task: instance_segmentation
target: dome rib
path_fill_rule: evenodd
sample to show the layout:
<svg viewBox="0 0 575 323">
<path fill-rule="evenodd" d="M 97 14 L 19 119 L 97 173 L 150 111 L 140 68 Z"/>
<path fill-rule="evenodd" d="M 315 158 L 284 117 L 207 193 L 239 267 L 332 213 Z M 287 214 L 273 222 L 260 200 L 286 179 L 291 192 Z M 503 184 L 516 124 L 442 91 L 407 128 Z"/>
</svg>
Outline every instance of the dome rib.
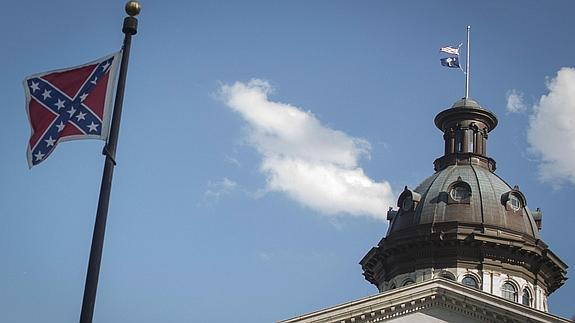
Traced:
<svg viewBox="0 0 575 323">
<path fill-rule="evenodd" d="M 481 185 L 478 185 L 478 190 L 480 205 L 480 207 L 481 221 L 483 227 L 485 223 L 484 213 L 483 198 L 482 194 Z M 478 176 L 477 171 L 473 165 L 470 165 L 472 169 L 476 179 L 477 183 L 479 183 L 479 179 Z"/>
<path fill-rule="evenodd" d="M 431 228 L 432 232 L 435 232 L 435 226 L 436 220 L 438 213 L 438 209 L 440 205 L 440 203 L 434 203 L 437 205 L 435 205 L 432 217 L 432 226 Z M 455 171 L 455 167 L 454 167 L 446 174 L 440 189 L 446 186 L 446 185 L 452 174 Z M 443 209 L 443 214 L 445 214 L 445 211 L 446 205 L 442 203 L 444 211 Z M 431 187 L 430 185 L 430 189 L 431 191 Z M 440 192 L 440 190 L 436 191 Z M 444 216 L 443 219 L 441 220 L 444 220 Z"/>
<path fill-rule="evenodd" d="M 495 223 L 502 225 L 505 225 L 506 220 L 506 215 L 502 208 L 499 204 L 500 198 L 497 193 L 497 190 L 493 182 L 491 177 L 487 176 L 482 172 L 480 176 L 477 172 L 477 179 L 479 184 L 481 184 L 483 178 L 483 183 L 488 183 L 490 189 L 487 193 L 492 196 L 485 196 L 485 201 L 489 201 L 487 204 L 490 210 L 487 210 L 487 214 L 492 216 L 494 218 L 487 221 L 483 216 L 483 225 L 487 225 Z M 502 183 L 510 189 L 509 185 L 503 181 L 499 177 L 495 177 L 502 181 Z M 486 207 L 483 207 L 483 203 L 484 199 L 482 201 L 483 213 L 486 209 Z M 488 174 L 496 176 L 493 172 Z M 499 221 L 495 217 L 497 214 Z M 494 205 L 494 203 L 499 203 L 498 205 Z M 485 214 L 484 212 L 482 216 Z"/>
<path fill-rule="evenodd" d="M 416 189 L 416 191 L 422 195 L 421 202 L 422 205 L 425 205 L 429 191 L 430 190 L 425 190 L 424 192 L 420 192 L 421 188 L 425 183 L 425 180 L 424 183 L 420 184 Z M 413 223 L 420 223 L 421 221 L 422 208 L 418 209 L 414 215 Z M 433 185 L 437 179 L 439 177 L 440 173 L 435 173 L 437 174 L 434 174 L 430 184 L 426 187 L 430 187 L 433 186 Z"/>
</svg>

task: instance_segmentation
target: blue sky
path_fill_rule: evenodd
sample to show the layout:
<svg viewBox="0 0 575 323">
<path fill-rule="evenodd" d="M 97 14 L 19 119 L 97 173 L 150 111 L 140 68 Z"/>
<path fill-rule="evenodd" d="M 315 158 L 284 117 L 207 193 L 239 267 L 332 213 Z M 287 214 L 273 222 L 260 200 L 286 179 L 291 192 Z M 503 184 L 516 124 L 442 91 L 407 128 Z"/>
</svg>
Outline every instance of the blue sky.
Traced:
<svg viewBox="0 0 575 323">
<path fill-rule="evenodd" d="M 363 279 L 358 260 L 385 235 L 387 224 L 380 216 L 405 185 L 413 187 L 433 172 L 432 161 L 442 154 L 442 138 L 432 118 L 465 94 L 463 73 L 440 66 L 438 47 L 465 42 L 465 25 L 472 25 L 471 97 L 499 115 L 499 126 L 489 136 L 488 154 L 497 161 L 497 174 L 526 193 L 529 207 L 544 210 L 542 238 L 569 266 L 574 267 L 572 197 L 575 193 L 575 79 L 573 1 L 525 1 L 414 1 L 394 2 L 372 1 L 144 1 L 138 34 L 134 36 L 95 316 L 95 322 L 271 322 L 376 293 L 376 289 Z M 21 82 L 26 75 L 84 63 L 120 49 L 123 1 L 62 1 L 2 2 L 0 26 L 4 126 L 0 128 L 0 256 L 0 320 L 10 322 L 73 322 L 78 320 L 103 162 L 101 140 L 63 142 L 45 162 L 29 171 L 25 154 L 29 131 Z M 570 280 L 550 297 L 550 312 L 572 318 L 575 282 Z"/>
</svg>

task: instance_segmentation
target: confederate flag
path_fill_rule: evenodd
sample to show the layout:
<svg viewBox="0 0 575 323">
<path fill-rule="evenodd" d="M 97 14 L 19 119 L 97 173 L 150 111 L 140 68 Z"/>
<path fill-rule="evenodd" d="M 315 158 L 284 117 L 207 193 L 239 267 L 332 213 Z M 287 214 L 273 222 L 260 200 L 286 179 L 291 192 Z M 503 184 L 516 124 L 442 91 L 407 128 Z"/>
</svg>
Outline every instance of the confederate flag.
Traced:
<svg viewBox="0 0 575 323">
<path fill-rule="evenodd" d="M 28 145 L 27 154 L 29 167 L 39 164 L 49 156 L 59 142 L 71 140 L 92 138 L 106 140 L 112 107 L 113 90 L 121 53 L 119 52 L 83 65 L 65 69 L 37 74 L 27 77 L 24 81 L 24 85 L 26 97 L 26 107 L 32 132 Z"/>
</svg>

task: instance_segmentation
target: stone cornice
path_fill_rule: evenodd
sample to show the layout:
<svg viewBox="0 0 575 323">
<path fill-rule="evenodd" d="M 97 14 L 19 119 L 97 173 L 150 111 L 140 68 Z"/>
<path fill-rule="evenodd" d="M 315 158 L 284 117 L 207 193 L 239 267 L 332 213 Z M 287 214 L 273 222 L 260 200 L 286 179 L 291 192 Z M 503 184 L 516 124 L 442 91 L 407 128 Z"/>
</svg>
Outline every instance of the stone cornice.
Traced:
<svg viewBox="0 0 575 323">
<path fill-rule="evenodd" d="M 439 278 L 411 285 L 335 306 L 279 322 L 280 323 L 325 323 L 329 322 L 346 323 L 370 323 L 387 321 L 431 308 L 441 308 L 475 320 L 497 323 L 502 322 L 572 322 L 566 319 L 531 308 L 454 282 Z"/>
</svg>

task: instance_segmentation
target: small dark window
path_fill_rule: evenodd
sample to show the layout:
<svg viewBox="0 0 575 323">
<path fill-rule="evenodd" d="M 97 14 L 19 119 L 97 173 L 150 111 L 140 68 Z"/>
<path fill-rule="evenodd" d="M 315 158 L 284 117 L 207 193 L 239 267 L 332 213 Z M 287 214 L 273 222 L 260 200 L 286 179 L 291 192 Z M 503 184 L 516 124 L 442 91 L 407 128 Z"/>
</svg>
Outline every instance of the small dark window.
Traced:
<svg viewBox="0 0 575 323">
<path fill-rule="evenodd" d="M 461 201 L 469 197 L 470 195 L 470 190 L 465 186 L 461 185 L 457 185 L 452 188 L 450 193 L 451 197 L 452 198 L 457 201 Z"/>
<path fill-rule="evenodd" d="M 450 185 L 447 190 L 447 204 L 470 204 L 470 199 L 472 192 L 470 185 L 466 182 L 462 180 L 461 176 L 458 176 L 457 180 Z"/>
<path fill-rule="evenodd" d="M 522 207 L 521 202 L 518 197 L 512 194 L 509 197 L 509 204 L 513 210 L 517 211 Z"/>
<path fill-rule="evenodd" d="M 474 288 L 479 288 L 477 280 L 474 277 L 470 276 L 465 276 L 462 281 L 463 284 Z"/>
<path fill-rule="evenodd" d="M 403 284 L 403 286 L 406 286 L 415 283 L 411 280 L 406 280 Z"/>
<path fill-rule="evenodd" d="M 508 282 L 507 282 L 505 283 L 504 283 L 501 290 L 502 290 L 502 297 L 508 300 L 512 301 L 517 302 L 517 290 L 514 285 Z"/>
<path fill-rule="evenodd" d="M 412 209 L 414 204 L 411 196 L 406 196 L 408 197 L 405 197 L 402 203 L 402 208 L 404 211 L 408 211 Z"/>
<path fill-rule="evenodd" d="M 531 298 L 529 290 L 526 287 L 523 291 L 522 300 L 522 304 L 528 306 L 530 306 L 531 302 Z"/>
<path fill-rule="evenodd" d="M 392 285 L 388 288 L 391 290 L 392 290 L 396 288 L 395 284 L 390 284 Z"/>
</svg>

